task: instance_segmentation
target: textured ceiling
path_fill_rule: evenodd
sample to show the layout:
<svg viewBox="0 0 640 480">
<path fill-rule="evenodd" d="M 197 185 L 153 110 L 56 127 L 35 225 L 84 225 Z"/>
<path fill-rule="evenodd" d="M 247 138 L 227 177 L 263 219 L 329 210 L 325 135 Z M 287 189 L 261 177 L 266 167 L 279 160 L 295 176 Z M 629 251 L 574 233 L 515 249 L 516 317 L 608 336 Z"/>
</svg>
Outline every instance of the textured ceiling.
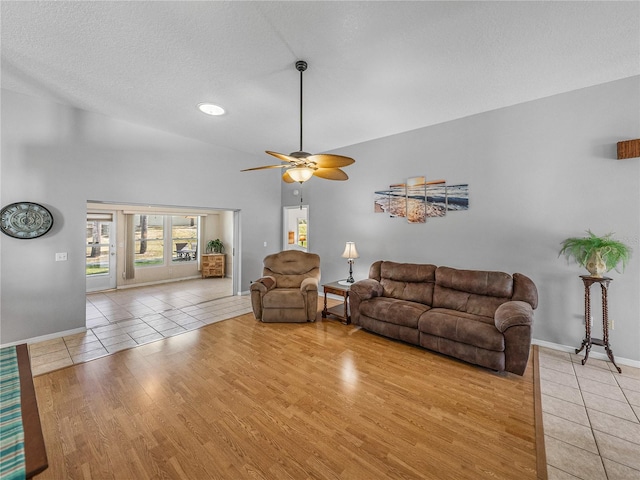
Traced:
<svg viewBox="0 0 640 480">
<path fill-rule="evenodd" d="M 287 153 L 298 149 L 298 99 L 299 75 L 293 64 L 300 58 L 310 64 L 304 76 L 304 146 L 307 151 L 318 153 L 490 110 L 601 83 L 640 74 L 640 2 L 187 2 L 54 2 L 1 1 L 2 88 L 38 96 L 44 96 L 85 109 L 264 157 L 267 164 L 272 158 L 261 153 L 266 149 Z M 227 115 L 209 118 L 196 110 L 196 103 L 208 100 L 226 107 Z"/>
</svg>

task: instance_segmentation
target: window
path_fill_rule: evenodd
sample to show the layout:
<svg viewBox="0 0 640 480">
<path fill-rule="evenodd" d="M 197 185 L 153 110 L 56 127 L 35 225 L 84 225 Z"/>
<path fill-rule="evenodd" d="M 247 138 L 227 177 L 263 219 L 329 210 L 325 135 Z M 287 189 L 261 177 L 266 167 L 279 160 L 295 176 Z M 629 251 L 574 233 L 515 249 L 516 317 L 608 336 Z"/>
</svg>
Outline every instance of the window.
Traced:
<svg viewBox="0 0 640 480">
<path fill-rule="evenodd" d="M 164 221 L 165 217 L 162 215 L 141 215 L 134 215 L 135 265 L 137 267 L 160 265 L 164 265 Z"/>
<path fill-rule="evenodd" d="M 199 218 L 194 216 L 186 216 L 174 216 L 170 217 L 171 225 L 171 235 L 173 248 L 172 261 L 186 261 L 195 260 L 197 256 L 197 250 L 198 246 L 197 242 L 198 236 Z"/>
<path fill-rule="evenodd" d="M 200 221 L 198 216 L 185 214 L 179 215 L 152 215 L 134 214 L 135 267 L 158 266 L 166 266 L 174 262 L 194 261 L 197 257 Z"/>
</svg>

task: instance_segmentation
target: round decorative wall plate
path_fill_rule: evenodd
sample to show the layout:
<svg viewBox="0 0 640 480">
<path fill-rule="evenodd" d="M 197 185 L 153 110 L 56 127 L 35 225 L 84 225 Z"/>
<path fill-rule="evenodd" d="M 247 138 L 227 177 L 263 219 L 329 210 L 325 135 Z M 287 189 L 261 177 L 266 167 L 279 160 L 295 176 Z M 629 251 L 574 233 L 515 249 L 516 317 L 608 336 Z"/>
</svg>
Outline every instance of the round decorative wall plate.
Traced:
<svg viewBox="0 0 640 480">
<path fill-rule="evenodd" d="M 6 205 L 0 212 L 0 228 L 3 233 L 12 237 L 20 239 L 31 239 L 39 237 L 47 233 L 53 227 L 53 218 L 49 210 L 43 206 L 39 204 L 31 202 L 19 202 Z"/>
</svg>

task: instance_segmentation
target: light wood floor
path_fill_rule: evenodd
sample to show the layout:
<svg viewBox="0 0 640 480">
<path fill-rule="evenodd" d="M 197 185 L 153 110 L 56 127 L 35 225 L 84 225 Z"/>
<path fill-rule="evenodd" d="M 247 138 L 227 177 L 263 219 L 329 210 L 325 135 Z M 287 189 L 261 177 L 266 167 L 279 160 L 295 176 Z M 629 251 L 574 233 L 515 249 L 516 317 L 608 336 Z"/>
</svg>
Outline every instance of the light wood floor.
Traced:
<svg viewBox="0 0 640 480">
<path fill-rule="evenodd" d="M 398 478 L 459 479 L 536 479 L 536 455 L 532 361 L 524 377 L 496 373 L 325 319 L 305 324 L 261 324 L 249 314 L 34 378 L 50 466 L 38 479 L 108 478 L 121 479 L 171 478 L 182 479 L 297 479 L 312 478 L 375 479 Z"/>
</svg>

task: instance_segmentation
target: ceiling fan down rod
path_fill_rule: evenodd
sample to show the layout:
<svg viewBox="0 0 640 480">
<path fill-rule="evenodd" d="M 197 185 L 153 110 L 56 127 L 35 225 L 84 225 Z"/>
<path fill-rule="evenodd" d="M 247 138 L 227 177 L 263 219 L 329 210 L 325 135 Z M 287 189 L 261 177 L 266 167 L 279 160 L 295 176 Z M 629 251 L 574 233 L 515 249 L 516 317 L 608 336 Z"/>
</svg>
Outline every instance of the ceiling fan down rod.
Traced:
<svg viewBox="0 0 640 480">
<path fill-rule="evenodd" d="M 299 151 L 302 152 L 303 150 L 303 73 L 307 68 L 307 62 L 300 60 L 295 63 L 296 68 L 300 73 L 300 146 Z"/>
</svg>

